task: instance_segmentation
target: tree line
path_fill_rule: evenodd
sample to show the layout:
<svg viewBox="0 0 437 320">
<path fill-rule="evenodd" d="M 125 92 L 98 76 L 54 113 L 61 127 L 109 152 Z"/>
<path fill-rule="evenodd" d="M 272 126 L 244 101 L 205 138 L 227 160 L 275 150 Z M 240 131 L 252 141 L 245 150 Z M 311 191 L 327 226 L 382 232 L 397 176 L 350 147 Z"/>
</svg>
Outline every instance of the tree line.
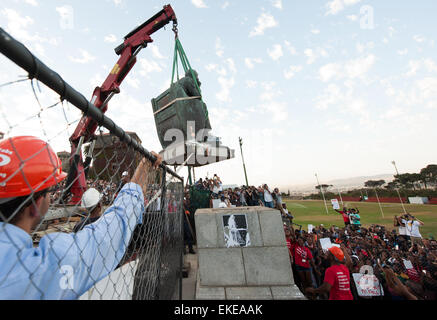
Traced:
<svg viewBox="0 0 437 320">
<path fill-rule="evenodd" d="M 380 197 L 396 197 L 398 196 L 397 192 L 399 191 L 402 197 L 419 196 L 433 198 L 437 198 L 437 164 L 430 164 L 416 173 L 407 173 L 394 175 L 394 180 L 388 183 L 384 180 L 369 180 L 364 183 L 364 188 L 352 190 L 341 193 L 345 196 L 355 197 L 366 196 L 371 197 L 377 195 Z M 320 190 L 325 194 L 326 198 L 336 197 L 339 193 L 330 190 L 334 185 L 322 184 L 314 187 L 319 192 L 304 198 L 320 199 L 321 197 Z"/>
</svg>

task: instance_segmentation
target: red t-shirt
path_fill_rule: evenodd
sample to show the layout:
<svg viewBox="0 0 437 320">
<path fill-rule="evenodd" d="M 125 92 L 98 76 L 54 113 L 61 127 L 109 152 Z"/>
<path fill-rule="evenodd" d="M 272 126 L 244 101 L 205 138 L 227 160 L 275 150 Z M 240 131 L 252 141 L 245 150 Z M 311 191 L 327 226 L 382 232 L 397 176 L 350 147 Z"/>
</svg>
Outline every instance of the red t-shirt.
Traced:
<svg viewBox="0 0 437 320">
<path fill-rule="evenodd" d="M 292 244 L 291 239 L 286 238 L 286 241 L 288 249 L 291 254 L 293 254 L 292 251 Z"/>
<path fill-rule="evenodd" d="M 420 276 L 416 269 L 407 269 L 407 274 L 409 278 L 413 281 L 420 283 Z"/>
<path fill-rule="evenodd" d="M 339 213 L 343 216 L 343 219 L 345 223 L 351 222 L 350 221 L 348 214 L 343 211 L 336 211 Z"/>
<path fill-rule="evenodd" d="M 291 244 L 291 251 L 296 265 L 306 268 L 310 268 L 310 265 L 309 260 L 313 259 L 313 257 L 310 250 L 306 247 L 302 247 L 296 242 L 292 243 Z"/>
<path fill-rule="evenodd" d="M 326 270 L 325 275 L 324 281 L 331 285 L 329 300 L 354 300 L 350 288 L 350 276 L 348 268 L 344 265 L 340 264 L 341 265 L 334 265 L 330 267 Z"/>
</svg>

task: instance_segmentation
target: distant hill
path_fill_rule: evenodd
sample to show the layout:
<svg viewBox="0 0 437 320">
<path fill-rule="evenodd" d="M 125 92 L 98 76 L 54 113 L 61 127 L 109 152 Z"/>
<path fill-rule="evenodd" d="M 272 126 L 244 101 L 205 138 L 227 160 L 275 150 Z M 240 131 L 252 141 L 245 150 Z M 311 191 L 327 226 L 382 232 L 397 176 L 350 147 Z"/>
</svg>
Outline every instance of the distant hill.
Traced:
<svg viewBox="0 0 437 320">
<path fill-rule="evenodd" d="M 393 174 L 380 174 L 382 175 L 368 176 L 364 176 L 333 180 L 329 181 L 324 181 L 320 184 L 327 184 L 332 185 L 335 187 L 333 188 L 348 189 L 360 188 L 364 187 L 364 183 L 369 180 L 385 180 L 386 182 L 390 182 L 394 180 Z M 297 185 L 293 185 L 281 186 L 282 192 L 286 192 L 290 189 L 290 192 L 315 192 L 315 188 L 316 184 Z"/>
</svg>

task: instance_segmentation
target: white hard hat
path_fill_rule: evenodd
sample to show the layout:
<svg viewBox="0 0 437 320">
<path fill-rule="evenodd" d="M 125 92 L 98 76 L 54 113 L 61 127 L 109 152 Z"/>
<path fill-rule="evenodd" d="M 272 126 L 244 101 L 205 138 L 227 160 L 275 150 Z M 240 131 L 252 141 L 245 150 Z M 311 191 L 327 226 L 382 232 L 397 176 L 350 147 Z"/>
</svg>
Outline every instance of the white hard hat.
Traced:
<svg viewBox="0 0 437 320">
<path fill-rule="evenodd" d="M 125 176 L 127 176 L 130 174 L 126 171 L 125 170 L 122 174 L 123 178 Z"/>
<path fill-rule="evenodd" d="M 90 209 L 96 206 L 100 201 L 102 197 L 100 193 L 94 188 L 90 188 L 84 193 L 82 197 L 81 204 L 82 208 Z"/>
</svg>

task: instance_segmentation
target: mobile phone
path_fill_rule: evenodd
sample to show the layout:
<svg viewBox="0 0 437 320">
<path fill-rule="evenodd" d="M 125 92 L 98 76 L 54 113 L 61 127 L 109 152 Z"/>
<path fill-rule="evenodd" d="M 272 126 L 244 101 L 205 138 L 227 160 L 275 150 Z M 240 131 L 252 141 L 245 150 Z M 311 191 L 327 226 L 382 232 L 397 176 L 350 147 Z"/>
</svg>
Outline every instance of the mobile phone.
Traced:
<svg viewBox="0 0 437 320">
<path fill-rule="evenodd" d="M 397 244 L 395 247 L 396 250 L 399 250 L 399 246 Z"/>
</svg>

